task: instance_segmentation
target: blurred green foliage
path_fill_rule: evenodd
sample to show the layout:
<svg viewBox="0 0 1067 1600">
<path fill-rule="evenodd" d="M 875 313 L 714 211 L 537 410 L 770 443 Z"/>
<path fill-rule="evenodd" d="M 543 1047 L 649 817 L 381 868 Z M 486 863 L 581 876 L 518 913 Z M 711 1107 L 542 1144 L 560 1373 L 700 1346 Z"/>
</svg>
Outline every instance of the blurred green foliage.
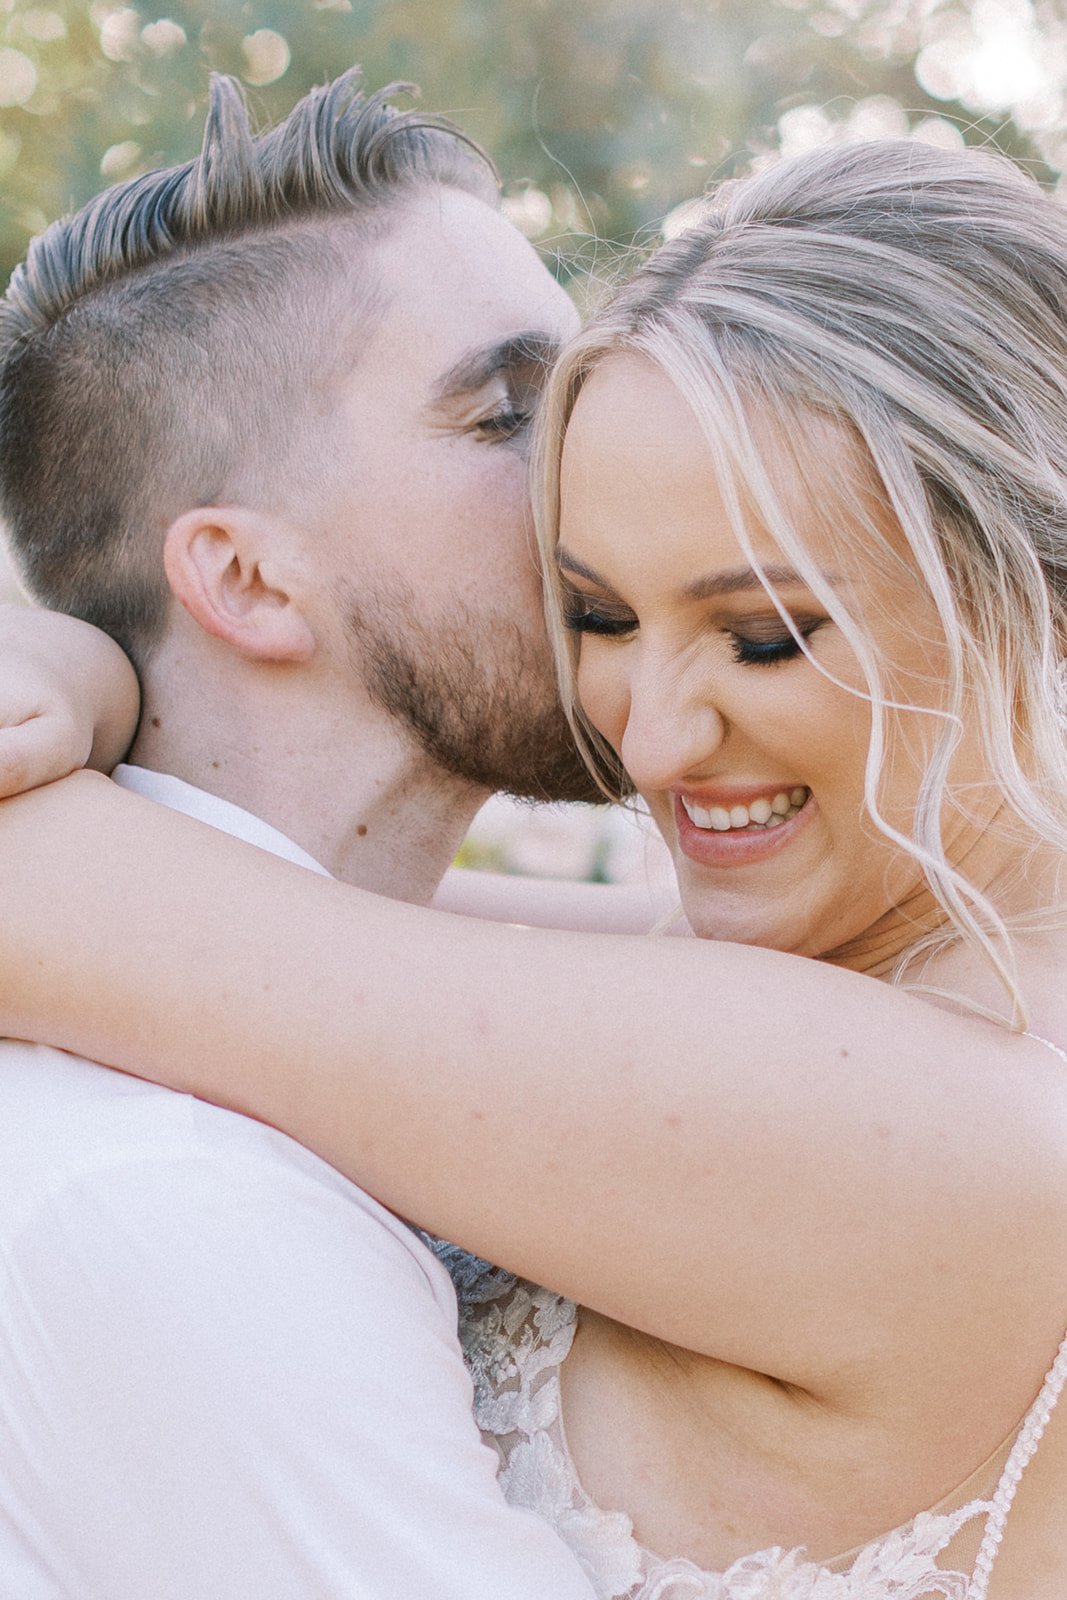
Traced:
<svg viewBox="0 0 1067 1600">
<path fill-rule="evenodd" d="M 936 139 L 989 139 L 1035 162 L 1040 175 L 1053 181 L 1067 161 L 1060 76 L 1065 53 L 1060 0 L 836 0 L 235 0 L 76 4 L 69 0 L 0 0 L 0 263 L 6 275 L 34 233 L 112 180 L 196 154 L 210 69 L 234 73 L 246 83 L 258 116 L 274 120 L 306 90 L 359 60 L 372 86 L 394 79 L 418 81 L 426 108 L 449 113 L 492 150 L 505 180 L 510 212 L 526 231 L 572 255 L 584 236 L 623 240 L 655 226 L 676 203 L 770 152 L 842 132 L 865 135 L 913 129 Z"/>
</svg>

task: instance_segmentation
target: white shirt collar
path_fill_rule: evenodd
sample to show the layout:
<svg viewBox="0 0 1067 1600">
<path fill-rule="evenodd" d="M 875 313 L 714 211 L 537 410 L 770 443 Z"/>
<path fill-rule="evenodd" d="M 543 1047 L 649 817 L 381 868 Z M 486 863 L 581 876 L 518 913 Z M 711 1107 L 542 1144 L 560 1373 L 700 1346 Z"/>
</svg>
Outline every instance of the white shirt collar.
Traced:
<svg viewBox="0 0 1067 1600">
<path fill-rule="evenodd" d="M 320 875 L 331 876 L 327 869 L 280 831 L 240 807 L 171 775 L 127 764 L 120 764 L 112 774 L 113 780 L 120 786 L 158 803 L 185 814 Z"/>
</svg>

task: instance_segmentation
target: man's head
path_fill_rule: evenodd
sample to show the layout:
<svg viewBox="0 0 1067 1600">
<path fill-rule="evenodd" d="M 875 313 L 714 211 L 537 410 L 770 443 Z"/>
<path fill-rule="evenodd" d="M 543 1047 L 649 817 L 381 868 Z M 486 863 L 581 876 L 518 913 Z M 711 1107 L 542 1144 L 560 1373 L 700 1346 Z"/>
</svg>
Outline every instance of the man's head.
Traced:
<svg viewBox="0 0 1067 1600">
<path fill-rule="evenodd" d="M 292 474 L 306 456 L 314 399 L 328 397 L 374 322 L 376 294 L 366 259 L 405 199 L 433 184 L 462 185 L 488 199 L 496 190 L 486 164 L 457 136 L 392 111 L 384 94 L 365 99 L 350 75 L 306 98 L 279 129 L 255 138 L 237 84 L 215 77 L 202 154 L 195 161 L 113 187 L 35 240 L 0 309 L 3 501 L 17 563 L 35 597 L 106 627 L 142 662 L 162 634 L 168 599 L 160 556 L 165 528 L 189 507 L 217 502 L 287 504 Z"/>
<path fill-rule="evenodd" d="M 496 213 L 496 184 L 487 160 L 454 129 L 389 107 L 385 94 L 364 98 L 354 73 L 306 98 L 276 130 L 253 136 L 237 85 L 215 79 L 203 154 L 194 162 L 114 188 L 38 239 L 0 310 L 0 500 L 16 562 L 34 597 L 104 626 L 146 668 L 177 625 L 221 641 L 246 662 L 332 661 L 338 689 L 347 671 L 437 763 L 476 784 L 550 793 L 588 793 L 552 703 L 527 536 L 520 419 L 502 413 L 528 405 L 547 352 L 571 326 L 570 305 L 522 239 Z"/>
</svg>

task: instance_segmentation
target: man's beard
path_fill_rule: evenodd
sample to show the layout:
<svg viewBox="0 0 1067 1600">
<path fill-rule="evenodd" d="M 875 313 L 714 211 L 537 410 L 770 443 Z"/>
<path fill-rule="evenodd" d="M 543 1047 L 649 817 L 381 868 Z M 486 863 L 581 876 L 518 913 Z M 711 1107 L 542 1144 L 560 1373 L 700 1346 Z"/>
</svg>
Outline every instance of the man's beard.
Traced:
<svg viewBox="0 0 1067 1600">
<path fill-rule="evenodd" d="M 529 800 L 604 802 L 604 797 L 577 750 L 555 690 L 547 640 L 530 638 L 512 617 L 477 614 L 458 600 L 445 618 L 429 618 L 420 612 L 411 587 L 376 585 L 357 595 L 349 588 L 343 599 L 344 617 L 354 663 L 371 697 L 403 726 L 423 753 L 445 772 L 481 788 Z"/>
</svg>

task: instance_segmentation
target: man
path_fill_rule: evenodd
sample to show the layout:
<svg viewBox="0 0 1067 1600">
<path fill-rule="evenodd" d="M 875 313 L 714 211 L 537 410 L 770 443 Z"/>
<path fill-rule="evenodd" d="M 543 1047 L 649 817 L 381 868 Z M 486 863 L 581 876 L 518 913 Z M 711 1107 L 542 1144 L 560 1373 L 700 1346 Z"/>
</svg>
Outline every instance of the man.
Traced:
<svg viewBox="0 0 1067 1600">
<path fill-rule="evenodd" d="M 280 128 L 253 139 L 236 86 L 217 80 L 201 159 L 112 190 L 38 241 L 4 304 L 0 380 L 0 494 L 16 562 L 36 598 L 105 626 L 138 661 L 143 691 L 142 728 L 119 782 L 308 867 L 411 900 L 428 900 L 479 803 L 492 788 L 548 797 L 589 793 L 555 701 L 528 538 L 522 439 L 540 371 L 575 314 L 525 241 L 499 217 L 486 165 L 457 135 L 398 115 L 348 77 L 303 101 Z M 471 1419 L 450 1283 L 433 1255 L 367 1196 L 276 1131 L 54 1051 L 6 1042 L 0 1085 L 0 1594 L 21 1600 L 414 1600 L 589 1600 L 582 1573 L 545 1525 L 505 1506 Z"/>
</svg>

